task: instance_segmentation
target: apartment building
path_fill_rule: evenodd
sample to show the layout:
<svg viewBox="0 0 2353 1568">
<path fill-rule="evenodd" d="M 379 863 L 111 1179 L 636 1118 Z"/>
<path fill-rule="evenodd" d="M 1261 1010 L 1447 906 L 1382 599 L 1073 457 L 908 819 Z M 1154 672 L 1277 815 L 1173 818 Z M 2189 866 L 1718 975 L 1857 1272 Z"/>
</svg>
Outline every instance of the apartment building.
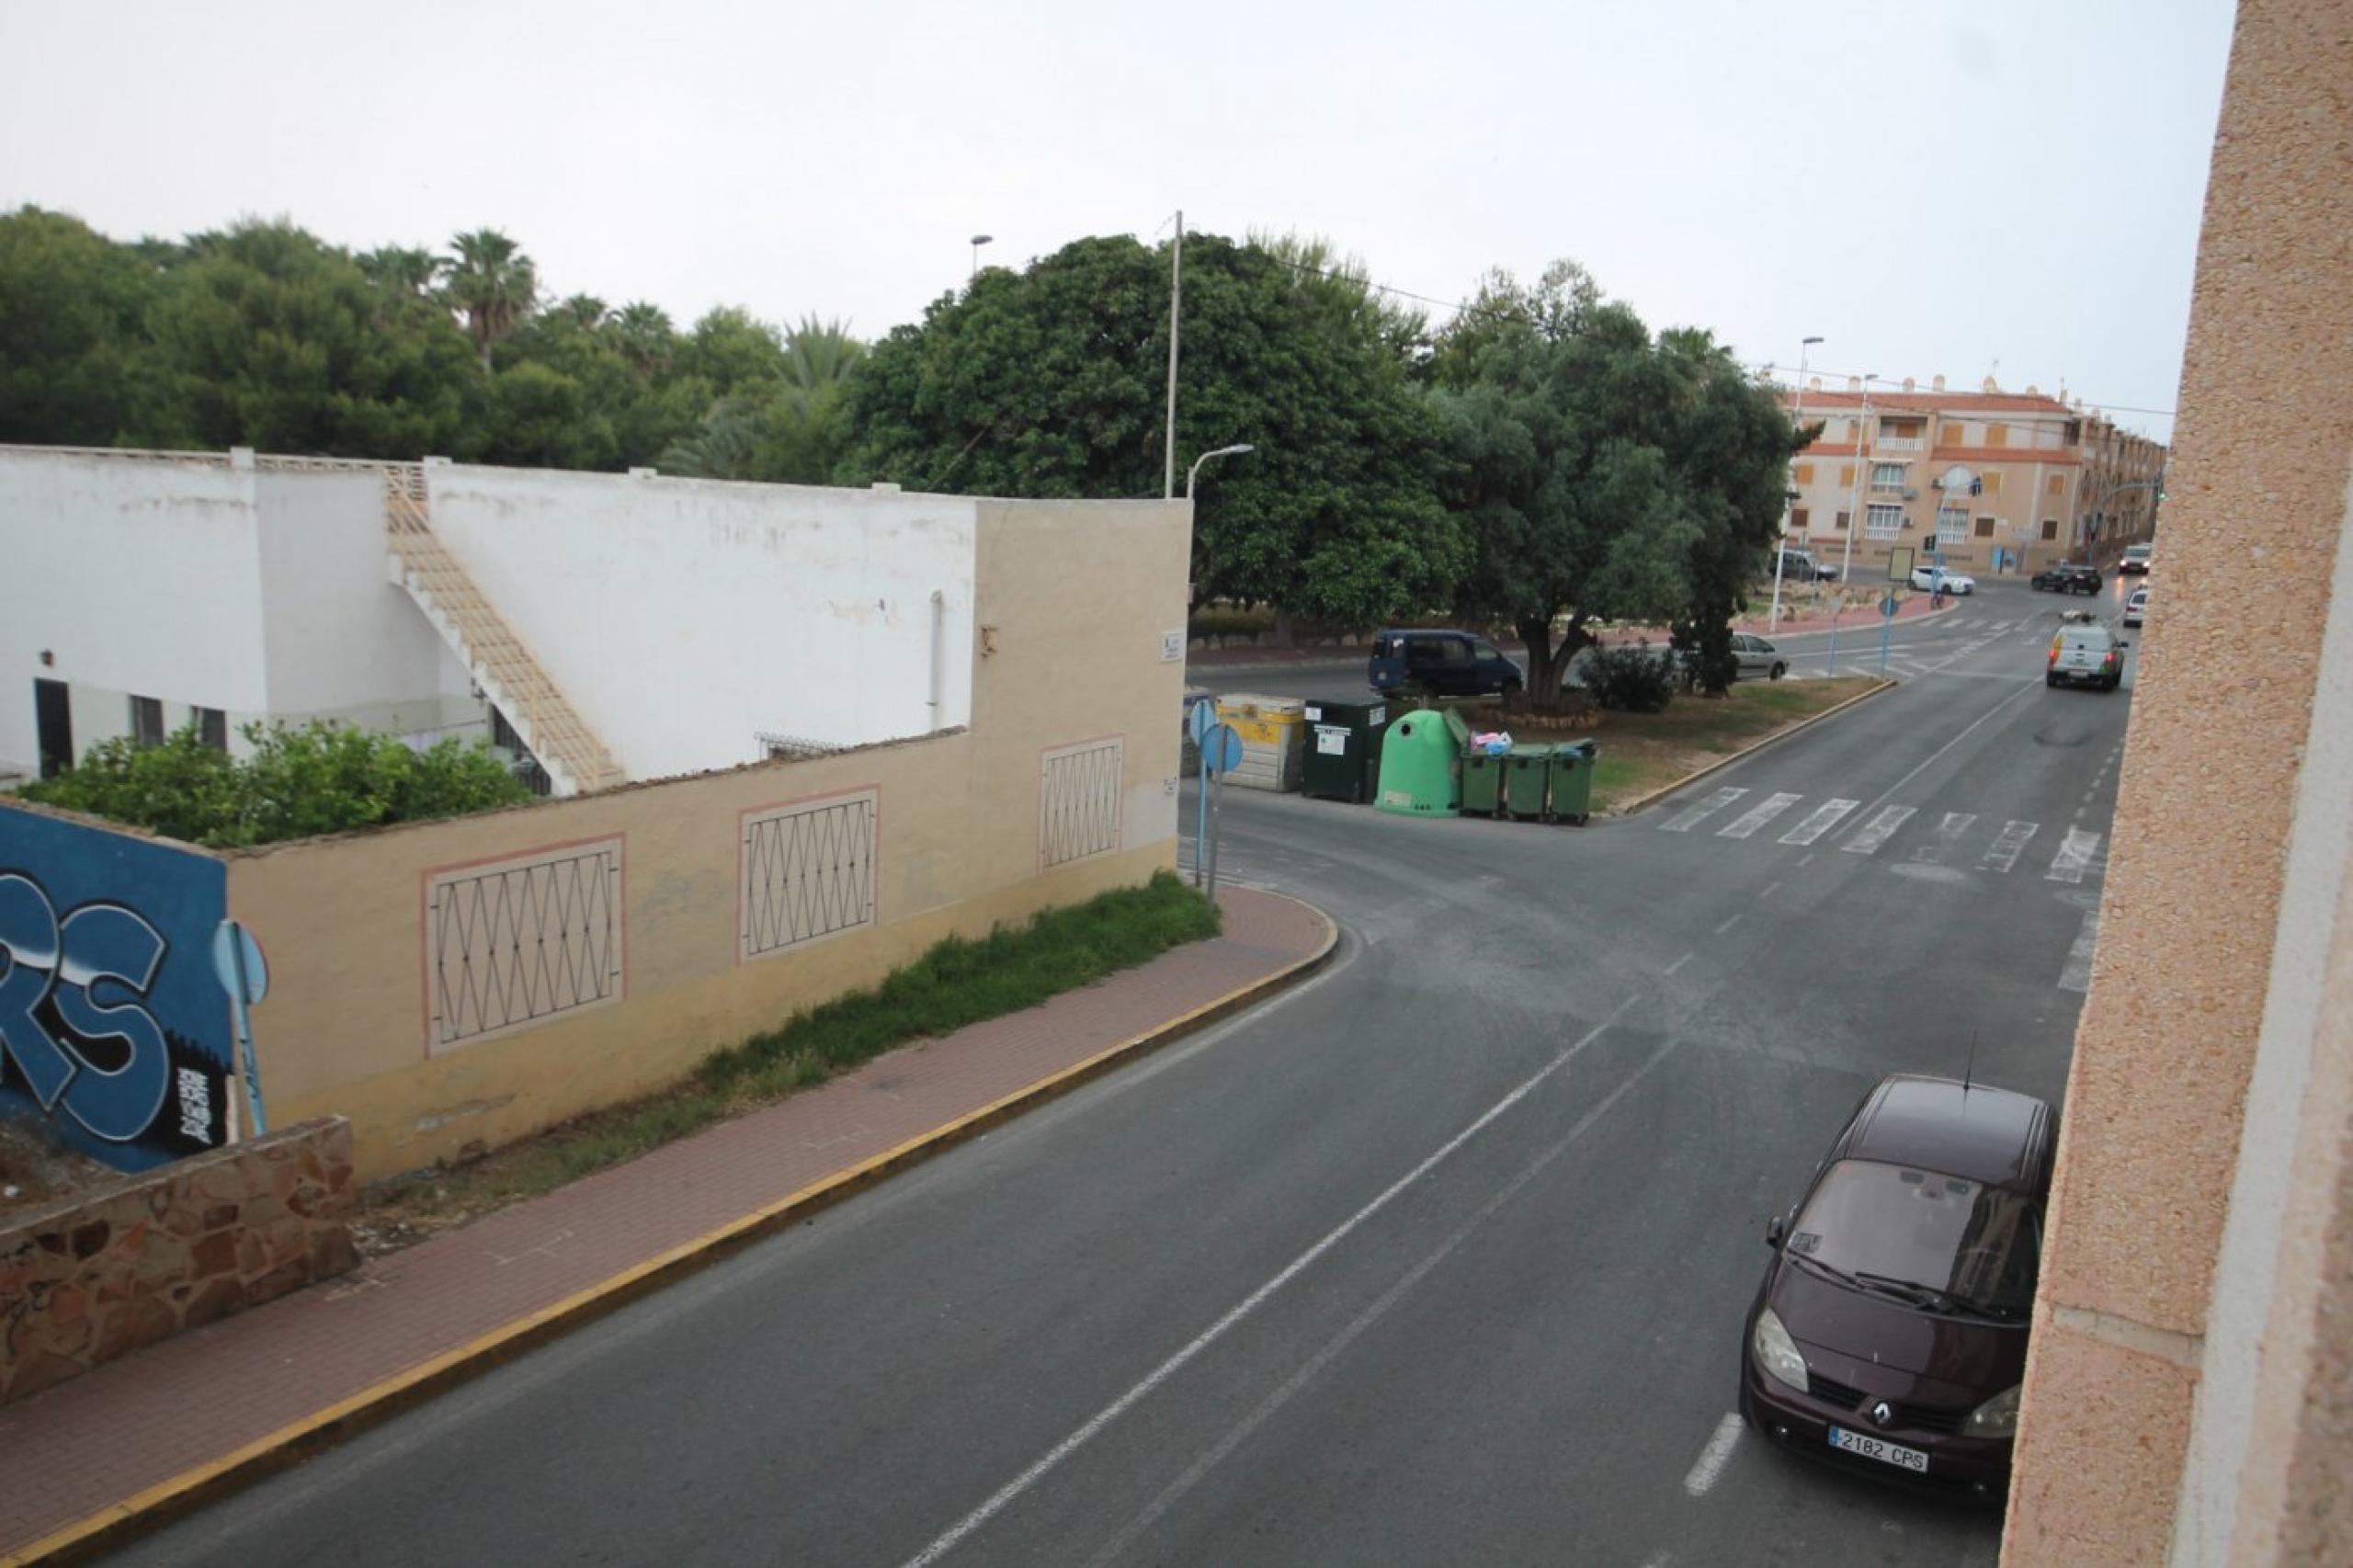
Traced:
<svg viewBox="0 0 2353 1568">
<path fill-rule="evenodd" d="M 1857 581 L 1883 577 L 1902 550 L 1984 575 L 2029 574 L 2062 560 L 2110 559 L 2124 544 L 2153 536 L 2165 449 L 2078 403 L 2029 387 L 2023 392 L 2005 392 L 1989 378 L 1976 392 L 1949 390 L 1940 375 L 1923 390 L 1908 378 L 1897 391 L 1852 380 L 1836 391 L 1814 377 L 1802 392 L 1784 391 L 1784 404 L 1823 431 L 1793 463 L 1789 537 L 1829 561 L 1850 558 Z"/>
</svg>

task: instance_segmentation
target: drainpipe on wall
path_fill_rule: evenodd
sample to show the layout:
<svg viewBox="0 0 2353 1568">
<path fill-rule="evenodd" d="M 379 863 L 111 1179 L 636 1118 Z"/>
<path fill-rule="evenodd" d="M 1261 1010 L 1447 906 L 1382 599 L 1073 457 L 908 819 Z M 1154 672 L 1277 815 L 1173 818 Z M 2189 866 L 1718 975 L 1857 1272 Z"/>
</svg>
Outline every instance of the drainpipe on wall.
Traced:
<svg viewBox="0 0 2353 1568">
<path fill-rule="evenodd" d="M 935 732 L 941 729 L 944 688 L 945 609 L 944 591 L 935 589 L 930 596 L 931 611 L 930 680 L 930 729 Z"/>
</svg>

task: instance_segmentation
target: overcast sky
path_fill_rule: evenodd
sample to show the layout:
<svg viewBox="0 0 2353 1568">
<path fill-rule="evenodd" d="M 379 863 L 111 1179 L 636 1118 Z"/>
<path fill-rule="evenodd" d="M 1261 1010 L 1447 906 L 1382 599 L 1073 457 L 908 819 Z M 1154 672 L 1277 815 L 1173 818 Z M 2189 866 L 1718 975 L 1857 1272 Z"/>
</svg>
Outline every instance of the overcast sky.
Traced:
<svg viewBox="0 0 2353 1568">
<path fill-rule="evenodd" d="M 965 279 L 973 233 L 995 234 L 983 259 L 1016 265 L 1090 233 L 1159 233 L 1176 208 L 1196 231 L 1300 230 L 1362 256 L 1375 280 L 1453 301 L 1491 264 L 1529 273 L 1570 256 L 1653 324 L 1709 326 L 1749 361 L 1793 362 L 1806 335 L 1817 369 L 1930 377 L 2067 390 L 2106 406 L 2174 407 L 2202 196 L 2231 28 L 2227 0 L 1935 4 L 1602 3 L 1121 6 L 1100 0 L 1023 4 L 716 4 L 709 0 L 380 5 L 0 0 L 0 202 L 69 210 L 112 235 L 176 234 L 281 213 L 341 245 L 441 244 L 459 229 L 501 226 L 525 244 L 551 290 L 656 301 L 684 323 L 719 302 L 776 319 L 837 315 L 877 335 Z M 2118 415 L 2162 437 L 2168 418 Z"/>
</svg>

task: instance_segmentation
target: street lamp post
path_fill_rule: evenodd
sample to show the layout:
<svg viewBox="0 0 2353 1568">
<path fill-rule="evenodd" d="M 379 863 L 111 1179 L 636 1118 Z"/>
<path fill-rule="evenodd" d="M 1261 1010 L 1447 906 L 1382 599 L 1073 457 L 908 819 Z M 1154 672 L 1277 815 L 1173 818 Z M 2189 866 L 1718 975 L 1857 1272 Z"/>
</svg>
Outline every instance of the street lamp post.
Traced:
<svg viewBox="0 0 2353 1568">
<path fill-rule="evenodd" d="M 1197 458 L 1188 470 L 1187 477 L 1186 498 L 1189 503 L 1193 498 L 1195 481 L 1202 465 L 1214 459 L 1229 456 L 1248 454 L 1255 449 L 1251 444 L 1240 443 L 1207 451 Z"/>
<path fill-rule="evenodd" d="M 1843 616 L 1844 595 L 1850 586 L 1853 538 L 1856 530 L 1861 524 L 1864 458 L 1864 429 L 1870 416 L 1869 390 L 1876 373 L 1866 373 L 1860 380 L 1862 397 L 1856 430 L 1855 479 L 1847 526 L 1839 582 L 1841 593 L 1840 607 L 1834 614 L 1825 673 L 1835 676 L 1839 622 Z"/>
<path fill-rule="evenodd" d="M 994 236 L 986 233 L 979 233 L 972 236 L 970 242 L 972 248 L 972 256 L 971 277 L 976 278 L 978 256 L 981 247 L 993 242 Z"/>
<path fill-rule="evenodd" d="M 1788 542 L 1789 523 L 1794 501 L 1786 499 L 1775 563 L 1773 597 L 1768 619 L 1768 633 L 1777 631 Z M 1812 335 L 1802 338 L 1800 375 L 1798 381 L 1795 402 L 1795 424 L 1802 430 L 1802 413 L 1809 347 L 1824 341 L 1821 336 Z M 1785 494 L 1795 494 L 1785 487 Z"/>
</svg>

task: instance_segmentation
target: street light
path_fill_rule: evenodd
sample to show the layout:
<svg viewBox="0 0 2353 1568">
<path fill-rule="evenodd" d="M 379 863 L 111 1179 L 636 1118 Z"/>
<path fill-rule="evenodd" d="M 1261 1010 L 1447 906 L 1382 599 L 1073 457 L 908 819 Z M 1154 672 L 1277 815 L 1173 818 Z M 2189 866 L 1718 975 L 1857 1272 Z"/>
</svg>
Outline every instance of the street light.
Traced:
<svg viewBox="0 0 2353 1568">
<path fill-rule="evenodd" d="M 1825 672 L 1835 676 L 1839 625 L 1851 579 L 1852 547 L 1855 530 L 1862 522 L 1864 427 L 1870 416 L 1870 389 L 1876 373 L 1867 373 L 1860 378 L 1861 400 L 1856 432 L 1854 488 L 1847 517 L 1839 582 L 1838 608 L 1834 613 Z"/>
<path fill-rule="evenodd" d="M 1768 633 L 1777 631 L 1780 606 L 1784 566 L 1788 546 L 1788 528 L 1793 501 L 1786 500 L 1775 564 L 1773 597 L 1768 619 Z M 1811 347 L 1822 343 L 1824 339 L 1817 335 L 1802 338 L 1801 363 L 1795 403 L 1794 423 L 1802 430 L 1802 411 L 1808 355 Z M 1785 494 L 1794 495 L 1795 492 L 1785 487 Z"/>
<path fill-rule="evenodd" d="M 979 248 L 993 242 L 994 236 L 986 233 L 979 233 L 972 236 L 970 243 L 972 248 L 972 277 L 976 278 Z"/>
<path fill-rule="evenodd" d="M 1247 454 L 1255 449 L 1251 444 L 1242 443 L 1228 446 L 1205 452 L 1196 459 L 1188 472 L 1186 496 L 1188 503 L 1192 500 L 1195 480 L 1201 466 L 1211 460 L 1229 456 Z"/>
</svg>

